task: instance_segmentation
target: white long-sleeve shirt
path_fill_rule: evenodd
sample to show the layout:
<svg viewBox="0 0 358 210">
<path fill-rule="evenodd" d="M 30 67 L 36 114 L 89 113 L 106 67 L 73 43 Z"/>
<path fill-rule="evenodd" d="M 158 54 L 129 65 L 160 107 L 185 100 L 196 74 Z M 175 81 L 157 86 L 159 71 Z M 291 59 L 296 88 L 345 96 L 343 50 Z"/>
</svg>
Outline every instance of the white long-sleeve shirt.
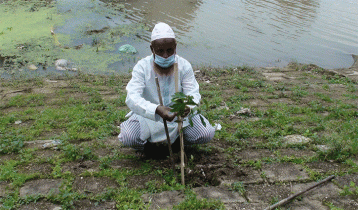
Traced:
<svg viewBox="0 0 358 210">
<path fill-rule="evenodd" d="M 131 79 L 127 85 L 126 89 L 127 91 L 126 104 L 131 110 L 126 117 L 136 114 L 140 123 L 141 131 L 140 139 L 152 142 L 157 142 L 166 141 L 166 136 L 162 119 L 159 115 L 155 113 L 157 107 L 160 103 L 155 80 L 156 75 L 158 77 L 164 106 L 169 107 L 172 103 L 171 101 L 172 97 L 175 93 L 175 79 L 174 74 L 167 76 L 157 75 L 153 69 L 154 64 L 152 55 L 142 59 L 134 66 Z M 177 55 L 175 57 L 178 67 L 178 76 L 179 74 L 178 90 L 186 95 L 190 95 L 194 97 L 194 102 L 199 103 L 201 98 L 199 91 L 199 86 L 196 80 L 191 64 L 185 59 Z M 172 122 L 167 122 L 171 143 L 173 143 L 178 136 L 178 126 L 174 119 Z M 188 126 L 189 123 L 187 119 L 183 123 L 183 127 Z"/>
</svg>

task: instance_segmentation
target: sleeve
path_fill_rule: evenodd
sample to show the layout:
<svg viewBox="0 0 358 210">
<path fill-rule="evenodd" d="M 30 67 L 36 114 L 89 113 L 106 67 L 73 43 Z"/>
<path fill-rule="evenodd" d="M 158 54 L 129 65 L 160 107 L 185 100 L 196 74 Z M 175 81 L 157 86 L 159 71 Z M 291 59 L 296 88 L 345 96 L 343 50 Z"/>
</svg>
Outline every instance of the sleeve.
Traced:
<svg viewBox="0 0 358 210">
<path fill-rule="evenodd" d="M 126 89 L 127 93 L 126 102 L 127 105 L 134 113 L 146 118 L 150 119 L 154 121 L 157 121 L 161 118 L 155 112 L 158 105 L 150 102 L 143 97 L 143 94 L 145 86 L 145 75 L 143 66 L 138 62 L 133 68 L 132 77 L 128 84 L 127 85 Z"/>
<path fill-rule="evenodd" d="M 184 65 L 184 69 L 181 83 L 183 92 L 186 95 L 190 95 L 194 97 L 194 99 L 193 99 L 195 103 L 199 104 L 201 99 L 201 96 L 199 92 L 199 85 L 195 77 L 191 64 L 187 61 L 186 61 Z M 194 108 L 196 106 L 190 106 L 190 108 Z"/>
</svg>

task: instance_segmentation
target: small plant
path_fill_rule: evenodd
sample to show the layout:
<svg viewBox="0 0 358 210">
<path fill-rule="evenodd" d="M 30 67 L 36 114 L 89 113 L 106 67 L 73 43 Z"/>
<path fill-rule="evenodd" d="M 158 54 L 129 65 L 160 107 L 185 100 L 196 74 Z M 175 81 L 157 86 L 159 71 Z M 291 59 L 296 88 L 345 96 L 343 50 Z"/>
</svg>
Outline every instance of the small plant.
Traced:
<svg viewBox="0 0 358 210">
<path fill-rule="evenodd" d="M 186 112 L 186 111 L 189 105 L 193 105 L 198 106 L 198 104 L 193 101 L 193 98 L 195 97 L 188 95 L 188 96 L 181 92 L 176 92 L 172 98 L 172 100 L 173 104 L 170 107 L 172 112 L 177 112 L 178 114 L 176 115 L 184 117 Z M 195 107 L 189 114 L 189 122 L 192 127 L 193 125 L 193 123 L 191 118 L 194 116 L 194 113 L 200 114 L 200 109 L 197 107 Z M 206 125 L 206 124 L 202 116 L 200 115 L 199 114 L 202 123 L 205 127 Z M 204 99 L 204 103 L 207 104 L 207 103 Z"/>
<path fill-rule="evenodd" d="M 270 201 L 270 205 L 271 203 L 272 205 L 278 202 L 279 202 L 279 197 L 277 196 L 273 197 L 272 197 Z"/>
<path fill-rule="evenodd" d="M 188 190 L 184 193 L 187 194 L 187 195 L 185 200 L 177 205 L 173 206 L 173 209 L 176 210 L 198 209 L 225 209 L 224 205 L 223 204 L 220 200 L 212 200 L 202 199 L 198 199 L 194 192 L 190 191 L 192 190 Z"/>
<path fill-rule="evenodd" d="M 329 91 L 330 89 L 329 85 L 328 84 L 324 84 L 322 87 L 324 90 Z"/>
<path fill-rule="evenodd" d="M 19 152 L 24 145 L 24 136 L 15 134 L 13 133 L 8 133 L 10 134 L 1 135 L 0 133 L 0 141 L 1 139 L 0 148 L 0 154 L 5 154 L 15 152 Z"/>
<path fill-rule="evenodd" d="M 356 184 L 352 181 L 350 181 L 350 186 L 345 185 L 343 188 L 343 189 L 340 193 L 340 195 L 345 196 L 349 196 L 351 195 L 357 198 L 358 198 L 358 186 L 356 186 Z"/>
<path fill-rule="evenodd" d="M 72 160 L 88 160 L 94 158 L 94 156 L 90 148 L 89 147 L 81 148 L 79 146 L 75 145 L 68 144 L 62 148 L 64 153 L 64 156 L 69 159 Z"/>
<path fill-rule="evenodd" d="M 344 209 L 336 207 L 333 203 L 329 202 L 331 203 L 326 203 L 326 206 L 327 204 L 330 209 L 331 210 L 344 210 Z"/>
<path fill-rule="evenodd" d="M 231 186 L 230 190 L 237 192 L 238 192 L 242 195 L 245 195 L 243 194 L 247 191 L 246 190 L 244 187 L 243 182 L 235 182 L 231 184 Z"/>
<path fill-rule="evenodd" d="M 267 177 L 267 176 L 266 172 L 262 171 L 260 175 L 261 178 L 266 179 Z"/>
</svg>

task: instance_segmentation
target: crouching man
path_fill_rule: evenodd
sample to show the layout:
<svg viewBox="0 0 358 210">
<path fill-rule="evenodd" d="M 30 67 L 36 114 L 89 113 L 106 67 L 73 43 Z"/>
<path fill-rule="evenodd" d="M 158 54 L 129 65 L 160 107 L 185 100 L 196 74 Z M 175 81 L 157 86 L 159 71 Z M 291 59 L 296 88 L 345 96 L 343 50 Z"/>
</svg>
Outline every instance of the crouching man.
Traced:
<svg viewBox="0 0 358 210">
<path fill-rule="evenodd" d="M 151 43 L 150 47 L 152 54 L 142 59 L 134 66 L 131 79 L 127 85 L 126 90 L 127 91 L 126 104 L 130 108 L 131 112 L 127 114 L 128 119 L 120 125 L 121 132 L 118 137 L 123 146 L 133 148 L 142 151 L 147 142 L 154 143 L 163 142 L 167 142 L 163 119 L 167 120 L 170 139 L 171 143 L 175 141 L 179 135 L 177 122 L 175 122 L 176 114 L 170 112 L 171 99 L 175 92 L 175 80 L 178 79 L 177 86 L 178 90 L 186 95 L 190 95 L 194 97 L 194 102 L 199 103 L 201 96 L 199 92 L 199 85 L 195 78 L 191 64 L 185 59 L 176 54 L 176 47 L 177 45 L 174 32 L 170 26 L 164 23 L 157 23 L 154 28 L 151 35 Z M 183 125 L 184 144 L 187 145 L 208 143 L 214 137 L 215 129 L 205 117 L 204 119 L 206 126 L 203 125 L 199 115 L 192 116 L 193 126 L 189 125 L 188 119 L 184 120 Z M 163 105 L 160 105 L 155 78 L 158 77 L 163 101 Z M 178 73 L 174 75 L 174 66 L 176 66 Z"/>
</svg>

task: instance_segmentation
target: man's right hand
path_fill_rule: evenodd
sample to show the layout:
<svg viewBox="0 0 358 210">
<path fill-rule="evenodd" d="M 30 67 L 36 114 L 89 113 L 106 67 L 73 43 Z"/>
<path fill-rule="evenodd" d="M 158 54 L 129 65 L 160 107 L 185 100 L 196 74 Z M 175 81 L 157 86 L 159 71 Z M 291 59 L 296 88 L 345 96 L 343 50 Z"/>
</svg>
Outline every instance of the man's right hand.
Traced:
<svg viewBox="0 0 358 210">
<path fill-rule="evenodd" d="M 156 113 L 162 117 L 163 119 L 164 120 L 171 121 L 176 117 L 177 113 L 170 114 L 170 112 L 171 108 L 160 105 L 156 108 Z"/>
</svg>

